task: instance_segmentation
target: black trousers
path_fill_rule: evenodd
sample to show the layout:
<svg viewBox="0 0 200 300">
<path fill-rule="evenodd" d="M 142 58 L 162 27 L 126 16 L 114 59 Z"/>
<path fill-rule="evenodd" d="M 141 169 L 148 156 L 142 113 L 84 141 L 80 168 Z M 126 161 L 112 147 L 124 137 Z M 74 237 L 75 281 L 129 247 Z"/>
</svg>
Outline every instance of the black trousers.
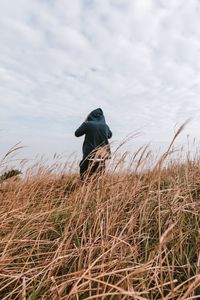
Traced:
<svg viewBox="0 0 200 300">
<path fill-rule="evenodd" d="M 86 159 L 85 159 L 81 161 L 79 167 L 80 165 L 80 176 L 81 180 L 83 180 L 85 176 L 90 177 L 95 174 L 96 175 L 101 175 L 105 170 L 105 161 L 97 161 L 97 162 Z"/>
</svg>

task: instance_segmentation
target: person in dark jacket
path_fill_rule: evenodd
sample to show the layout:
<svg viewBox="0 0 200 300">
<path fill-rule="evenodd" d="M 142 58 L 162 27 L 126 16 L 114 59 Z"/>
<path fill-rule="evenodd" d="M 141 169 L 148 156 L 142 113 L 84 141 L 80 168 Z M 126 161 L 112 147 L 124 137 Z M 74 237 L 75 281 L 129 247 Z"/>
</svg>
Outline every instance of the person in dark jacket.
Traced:
<svg viewBox="0 0 200 300">
<path fill-rule="evenodd" d="M 105 160 L 110 157 L 110 146 L 108 140 L 112 137 L 112 133 L 110 129 L 106 123 L 104 115 L 102 109 L 98 107 L 98 109 L 93 110 L 82 124 L 75 132 L 75 136 L 78 137 L 85 135 L 85 137 L 82 150 L 83 150 L 83 158 L 80 164 L 80 176 L 82 180 L 87 170 L 88 177 L 95 173 L 105 171 Z"/>
</svg>

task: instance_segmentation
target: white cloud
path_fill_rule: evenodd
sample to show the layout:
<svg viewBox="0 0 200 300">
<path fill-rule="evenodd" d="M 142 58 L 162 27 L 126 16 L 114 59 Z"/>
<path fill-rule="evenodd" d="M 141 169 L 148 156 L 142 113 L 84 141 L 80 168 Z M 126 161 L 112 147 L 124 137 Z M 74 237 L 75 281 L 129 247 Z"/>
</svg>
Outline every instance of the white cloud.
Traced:
<svg viewBox="0 0 200 300">
<path fill-rule="evenodd" d="M 57 148 L 69 152 L 75 151 L 80 152 L 81 141 L 74 139 L 73 132 L 89 111 L 98 106 L 103 108 L 116 138 L 122 138 L 132 131 L 142 128 L 144 135 L 137 143 L 152 141 L 153 145 L 168 142 L 175 124 L 183 122 L 190 117 L 194 117 L 185 134 L 189 133 L 193 136 L 198 136 L 198 118 L 200 114 L 199 94 L 200 90 L 200 79 L 199 75 L 200 33 L 199 24 L 200 2 L 196 0 L 172 0 L 168 1 L 156 0 L 76 0 L 72 1 L 40 0 L 17 0 L 13 3 L 9 0 L 0 0 L 0 92 L 1 98 L 0 127 L 8 137 L 0 139 L 5 146 L 18 138 L 31 146 L 38 140 L 38 145 L 33 147 L 35 151 L 56 150 L 54 141 L 63 140 L 66 133 L 66 142 Z M 45 143 L 40 142 L 46 137 L 52 141 L 45 147 Z"/>
</svg>

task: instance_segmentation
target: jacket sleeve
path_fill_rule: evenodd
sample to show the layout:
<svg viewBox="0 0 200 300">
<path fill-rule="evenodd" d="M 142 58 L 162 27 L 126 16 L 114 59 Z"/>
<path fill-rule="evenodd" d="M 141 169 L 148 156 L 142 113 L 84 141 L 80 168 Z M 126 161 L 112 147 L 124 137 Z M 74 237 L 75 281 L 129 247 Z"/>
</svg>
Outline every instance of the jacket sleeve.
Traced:
<svg viewBox="0 0 200 300">
<path fill-rule="evenodd" d="M 82 124 L 75 132 L 75 136 L 78 137 L 79 137 L 85 134 L 87 129 L 87 123 L 85 122 L 83 123 Z"/>
<path fill-rule="evenodd" d="M 108 139 L 112 138 L 112 132 L 108 126 Z"/>
</svg>

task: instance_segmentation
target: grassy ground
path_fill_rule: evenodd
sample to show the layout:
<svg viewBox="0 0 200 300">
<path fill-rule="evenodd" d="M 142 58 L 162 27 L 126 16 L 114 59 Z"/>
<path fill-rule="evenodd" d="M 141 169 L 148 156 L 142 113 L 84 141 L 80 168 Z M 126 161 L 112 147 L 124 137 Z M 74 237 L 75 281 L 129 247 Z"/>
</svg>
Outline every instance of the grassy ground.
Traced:
<svg viewBox="0 0 200 300">
<path fill-rule="evenodd" d="M 110 172 L 99 178 L 81 184 L 76 174 L 56 175 L 48 170 L 19 180 L 11 179 L 3 182 L 0 193 L 0 299 L 20 299 L 24 300 L 49 299 L 150 299 L 200 299 L 200 215 L 200 160 L 188 161 L 184 164 L 173 163 L 167 168 L 163 167 L 164 155 L 152 171 L 130 172 Z"/>
</svg>

